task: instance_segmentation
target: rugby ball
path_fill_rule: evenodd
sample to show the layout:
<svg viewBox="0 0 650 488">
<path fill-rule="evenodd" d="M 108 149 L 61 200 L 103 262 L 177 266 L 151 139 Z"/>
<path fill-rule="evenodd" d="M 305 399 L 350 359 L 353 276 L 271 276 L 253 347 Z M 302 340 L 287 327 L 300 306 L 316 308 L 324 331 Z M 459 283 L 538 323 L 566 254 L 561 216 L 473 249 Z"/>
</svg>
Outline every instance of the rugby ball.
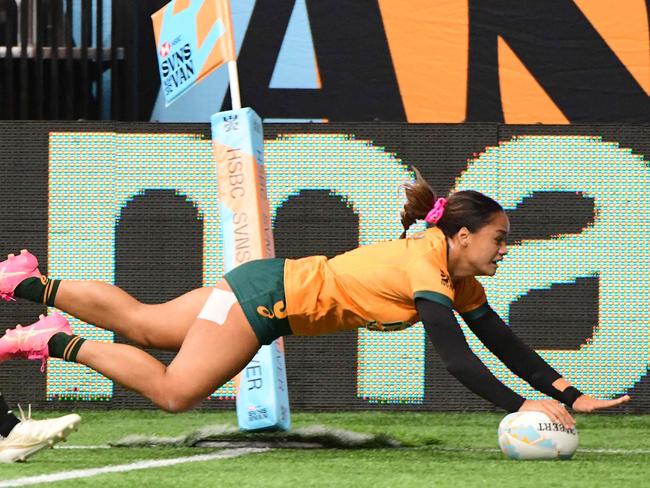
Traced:
<svg viewBox="0 0 650 488">
<path fill-rule="evenodd" d="M 545 413 L 530 411 L 512 413 L 503 418 L 498 429 L 498 443 L 503 453 L 511 459 L 524 460 L 555 459 L 570 459 L 577 449 L 579 436 L 576 428 L 568 429 L 561 424 L 551 421 Z"/>
</svg>

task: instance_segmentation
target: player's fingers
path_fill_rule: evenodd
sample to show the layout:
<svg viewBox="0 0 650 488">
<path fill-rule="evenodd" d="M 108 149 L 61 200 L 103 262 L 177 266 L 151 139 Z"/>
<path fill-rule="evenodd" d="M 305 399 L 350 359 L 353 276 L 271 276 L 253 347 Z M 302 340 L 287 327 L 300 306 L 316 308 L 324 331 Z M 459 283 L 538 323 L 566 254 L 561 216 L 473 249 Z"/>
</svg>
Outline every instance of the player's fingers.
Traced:
<svg viewBox="0 0 650 488">
<path fill-rule="evenodd" d="M 563 419 L 562 421 L 561 413 L 557 407 L 551 402 L 544 402 L 543 407 L 544 412 L 549 418 L 552 422 L 556 423 L 560 423 L 564 424 Z"/>
<path fill-rule="evenodd" d="M 550 402 L 550 407 L 554 412 L 558 420 L 557 421 L 562 424 L 567 428 L 573 428 L 575 425 L 575 420 L 566 409 L 562 404 L 555 402 Z"/>
<path fill-rule="evenodd" d="M 597 409 L 602 409 L 611 408 L 627 402 L 630 400 L 630 396 L 626 395 L 616 399 L 600 401 L 592 408 Z"/>
<path fill-rule="evenodd" d="M 541 410 L 548 416 L 551 421 L 552 422 L 557 423 L 561 423 L 558 414 L 551 408 L 548 405 L 544 405 Z"/>
<path fill-rule="evenodd" d="M 575 425 L 575 420 L 571 415 L 571 414 L 566 411 L 563 407 L 563 411 L 561 415 L 561 421 L 564 426 L 569 429 L 574 427 Z"/>
</svg>

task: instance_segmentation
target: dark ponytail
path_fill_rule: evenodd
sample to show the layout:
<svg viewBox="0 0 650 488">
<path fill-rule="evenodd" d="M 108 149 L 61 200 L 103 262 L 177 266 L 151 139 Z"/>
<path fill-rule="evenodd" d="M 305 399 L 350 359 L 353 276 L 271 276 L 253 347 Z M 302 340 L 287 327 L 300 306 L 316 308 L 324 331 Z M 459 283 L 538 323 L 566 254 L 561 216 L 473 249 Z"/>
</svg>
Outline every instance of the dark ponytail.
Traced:
<svg viewBox="0 0 650 488">
<path fill-rule="evenodd" d="M 400 237 L 400 239 L 405 238 L 407 229 L 418 220 L 424 219 L 433 206 L 435 199 L 435 194 L 430 186 L 422 176 L 417 168 L 412 167 L 416 177 L 415 182 L 405 184 L 404 188 L 407 200 L 401 213 L 401 222 L 405 230 Z"/>
<path fill-rule="evenodd" d="M 447 199 L 442 216 L 435 224 L 426 223 L 429 227 L 435 225 L 442 230 L 446 237 L 453 237 L 461 228 L 466 227 L 472 234 L 491 222 L 495 214 L 503 211 L 501 205 L 491 198 L 479 192 L 471 190 L 465 190 L 454 193 Z M 417 169 L 413 167 L 416 177 L 415 182 L 404 185 L 407 201 L 401 214 L 401 221 L 405 230 L 399 238 L 406 238 L 406 231 L 415 221 L 424 219 L 433 207 L 436 200 L 435 194 L 429 185 Z"/>
</svg>

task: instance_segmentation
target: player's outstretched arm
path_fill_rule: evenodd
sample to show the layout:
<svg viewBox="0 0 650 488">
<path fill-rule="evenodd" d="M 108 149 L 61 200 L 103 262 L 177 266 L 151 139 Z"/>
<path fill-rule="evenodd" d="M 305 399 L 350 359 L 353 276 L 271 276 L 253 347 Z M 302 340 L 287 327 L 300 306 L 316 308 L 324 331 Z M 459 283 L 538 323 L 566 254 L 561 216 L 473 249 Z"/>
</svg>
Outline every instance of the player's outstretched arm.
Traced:
<svg viewBox="0 0 650 488">
<path fill-rule="evenodd" d="M 435 302 L 419 298 L 416 301 L 416 308 L 428 335 L 444 364 L 447 370 L 471 391 L 494 404 L 510 412 L 518 411 L 526 400 L 499 381 L 471 350 L 465 339 L 464 335 L 451 309 Z"/>
<path fill-rule="evenodd" d="M 466 318 L 465 320 L 470 328 L 475 334 L 486 346 L 494 354 L 513 372 L 526 381 L 538 390 L 573 408 L 576 412 L 587 412 L 614 407 L 630 400 L 628 395 L 612 400 L 598 400 L 582 393 L 574 387 L 547 363 L 533 350 L 517 337 L 502 319 L 488 305 L 486 313 L 477 318 Z M 527 410 L 541 409 L 545 411 L 548 405 L 531 403 L 522 407 Z"/>
</svg>

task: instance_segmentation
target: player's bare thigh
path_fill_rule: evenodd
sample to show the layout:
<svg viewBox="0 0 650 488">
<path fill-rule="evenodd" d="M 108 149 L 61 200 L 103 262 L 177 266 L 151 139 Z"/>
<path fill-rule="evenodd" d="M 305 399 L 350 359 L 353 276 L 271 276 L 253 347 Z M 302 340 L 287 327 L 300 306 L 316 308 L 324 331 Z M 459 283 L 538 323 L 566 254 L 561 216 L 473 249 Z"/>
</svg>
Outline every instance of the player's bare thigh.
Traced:
<svg viewBox="0 0 650 488">
<path fill-rule="evenodd" d="M 204 287 L 196 289 L 166 303 L 153 305 L 144 305 L 140 312 L 142 322 L 151 325 L 146 329 L 147 337 L 143 337 L 143 342 L 152 347 L 167 350 L 178 351 L 192 325 L 196 320 L 215 289 L 232 294 L 232 290 L 226 281 L 222 279 L 213 287 Z"/>
<path fill-rule="evenodd" d="M 167 391 L 173 392 L 173 404 L 169 407 L 176 411 L 188 409 L 209 395 L 217 388 L 240 372 L 251 359 L 260 347 L 260 343 L 239 304 L 235 299 L 228 285 L 221 284 L 211 289 L 211 295 L 190 328 L 178 354 L 167 369 L 165 377 Z"/>
</svg>

